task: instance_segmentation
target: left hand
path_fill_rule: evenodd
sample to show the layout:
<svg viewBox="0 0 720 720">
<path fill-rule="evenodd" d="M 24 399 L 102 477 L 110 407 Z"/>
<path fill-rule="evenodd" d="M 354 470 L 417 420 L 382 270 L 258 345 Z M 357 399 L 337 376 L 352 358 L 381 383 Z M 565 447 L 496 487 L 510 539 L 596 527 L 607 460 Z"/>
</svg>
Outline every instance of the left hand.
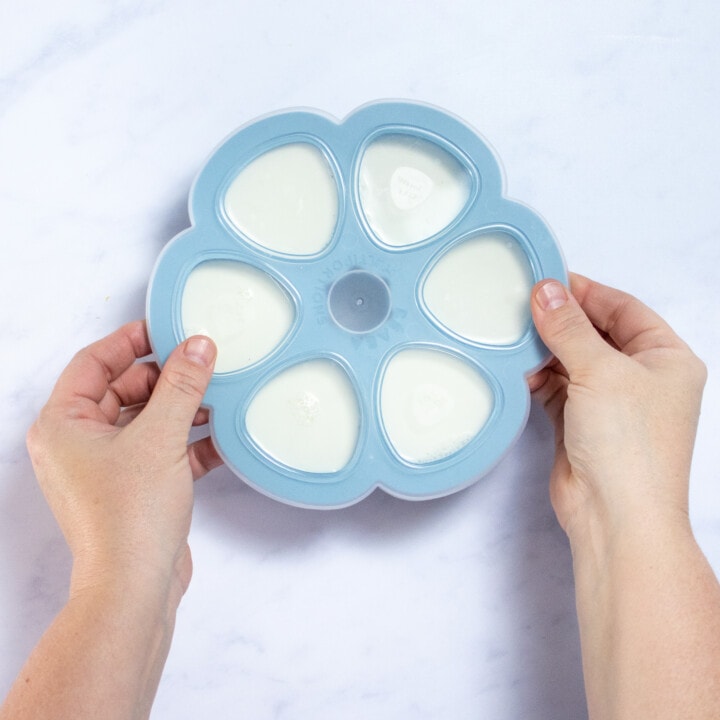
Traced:
<svg viewBox="0 0 720 720">
<path fill-rule="evenodd" d="M 193 481 L 222 462 L 209 437 L 187 445 L 191 425 L 207 422 L 207 412 L 199 408 L 212 373 L 217 350 L 210 339 L 200 336 L 189 338 L 173 351 L 161 372 L 155 363 L 135 361 L 150 354 L 151 350 L 144 321 L 130 323 L 78 353 L 60 376 L 52 395 L 28 433 L 28 446 L 39 483 L 69 545 L 74 558 L 71 593 L 105 582 L 159 582 L 176 604 L 189 584 L 192 565 L 187 543 L 193 503 Z"/>
</svg>

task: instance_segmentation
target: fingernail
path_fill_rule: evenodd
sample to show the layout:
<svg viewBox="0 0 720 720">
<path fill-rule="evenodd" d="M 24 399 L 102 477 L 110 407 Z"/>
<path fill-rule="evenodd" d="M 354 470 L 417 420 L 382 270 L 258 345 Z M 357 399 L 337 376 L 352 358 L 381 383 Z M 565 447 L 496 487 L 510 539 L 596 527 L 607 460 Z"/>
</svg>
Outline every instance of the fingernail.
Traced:
<svg viewBox="0 0 720 720">
<path fill-rule="evenodd" d="M 536 298 L 539 305 L 543 310 L 548 311 L 556 309 L 562 306 L 566 303 L 568 298 L 567 293 L 563 285 L 556 281 L 551 281 L 542 285 L 536 292 Z"/>
<path fill-rule="evenodd" d="M 184 350 L 185 357 L 192 362 L 202 366 L 209 367 L 213 362 L 215 355 L 215 347 L 211 340 L 205 337 L 199 336 L 189 338 L 186 344 Z"/>
</svg>

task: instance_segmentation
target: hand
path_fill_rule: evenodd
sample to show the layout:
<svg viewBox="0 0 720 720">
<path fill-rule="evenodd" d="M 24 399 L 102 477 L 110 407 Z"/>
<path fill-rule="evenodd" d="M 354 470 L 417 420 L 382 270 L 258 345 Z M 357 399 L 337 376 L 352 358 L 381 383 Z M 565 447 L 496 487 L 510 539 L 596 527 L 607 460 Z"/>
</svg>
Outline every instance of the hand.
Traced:
<svg viewBox="0 0 720 720">
<path fill-rule="evenodd" d="M 206 411 L 197 412 L 211 375 L 217 349 L 210 340 L 202 337 L 189 338 L 172 353 L 161 373 L 153 362 L 135 362 L 151 352 L 144 322 L 133 322 L 79 352 L 63 372 L 49 400 L 28 434 L 28 447 L 40 485 L 72 551 L 74 561 L 71 594 L 98 583 L 146 580 L 169 588 L 172 602 L 178 603 L 189 582 L 192 567 L 187 543 L 193 500 L 193 481 L 222 462 L 208 437 L 187 446 L 190 425 L 208 421 Z"/>
<path fill-rule="evenodd" d="M 532 297 L 532 311 L 537 330 L 556 359 L 528 381 L 535 397 L 543 402 L 556 431 L 556 455 L 551 477 L 551 499 L 559 522 L 570 536 L 578 525 L 585 528 L 589 516 L 613 523 L 656 516 L 687 516 L 688 478 L 706 371 L 704 365 L 661 318 L 635 298 L 577 275 L 571 277 L 572 295 L 554 280 L 538 283 Z"/>
</svg>

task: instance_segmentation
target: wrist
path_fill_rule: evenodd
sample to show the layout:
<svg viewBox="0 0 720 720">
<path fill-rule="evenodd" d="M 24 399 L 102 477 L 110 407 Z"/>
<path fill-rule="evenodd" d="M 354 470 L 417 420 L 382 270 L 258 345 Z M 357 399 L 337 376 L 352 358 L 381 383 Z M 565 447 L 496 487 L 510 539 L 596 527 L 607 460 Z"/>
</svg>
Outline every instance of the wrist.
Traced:
<svg viewBox="0 0 720 720">
<path fill-rule="evenodd" d="M 163 586 L 147 575 L 100 571 L 75 563 L 69 599 L 41 640 L 23 671 L 25 680 L 16 682 L 8 699 L 8 717 L 56 717 L 121 719 L 148 717 L 171 642 L 175 623 L 176 605 L 169 601 L 168 583 Z"/>
<path fill-rule="evenodd" d="M 641 468 L 624 467 L 618 463 L 607 462 L 600 465 L 602 472 L 597 472 L 598 468 L 583 472 L 573 471 L 567 477 L 558 473 L 551 479 L 550 490 L 551 500 L 559 521 L 565 531 L 573 548 L 593 547 L 598 551 L 608 547 L 616 538 L 628 536 L 662 536 L 668 533 L 689 532 L 688 490 L 690 470 L 661 467 L 652 463 Z"/>
<path fill-rule="evenodd" d="M 620 506 L 611 506 L 601 503 L 589 503 L 568 522 L 565 529 L 569 540 L 577 573 L 591 574 L 606 566 L 620 556 L 628 559 L 634 554 L 661 553 L 664 548 L 691 540 L 693 536 L 686 506 L 678 503 L 667 503 L 653 502 L 650 498 L 636 499 L 624 498 Z"/>
<path fill-rule="evenodd" d="M 186 544 L 171 560 L 146 558 L 141 559 L 131 554 L 80 553 L 74 557 L 69 593 L 70 600 L 78 596 L 103 596 L 107 599 L 117 597 L 124 603 L 142 606 L 150 611 L 154 609 L 173 618 L 190 581 L 192 566 L 189 548 Z"/>
<path fill-rule="evenodd" d="M 629 498 L 619 506 L 586 509 L 582 514 L 575 514 L 567 528 L 573 555 L 576 603 L 583 660 L 583 669 L 589 712 L 592 717 L 710 717 L 699 712 L 701 704 L 707 711 L 717 694 L 686 693 L 688 688 L 710 687 L 717 677 L 719 592 L 716 580 L 693 536 L 687 512 L 681 503 L 658 503 L 648 496 L 642 503 Z M 695 711 L 686 709 L 686 702 L 695 702 Z"/>
</svg>

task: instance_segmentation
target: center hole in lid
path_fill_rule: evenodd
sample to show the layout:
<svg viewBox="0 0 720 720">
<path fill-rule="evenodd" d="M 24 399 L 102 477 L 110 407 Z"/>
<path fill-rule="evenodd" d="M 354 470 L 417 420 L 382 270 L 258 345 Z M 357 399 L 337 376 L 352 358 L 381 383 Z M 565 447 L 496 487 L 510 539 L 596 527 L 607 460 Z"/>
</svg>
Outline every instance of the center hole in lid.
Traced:
<svg viewBox="0 0 720 720">
<path fill-rule="evenodd" d="M 389 315 L 391 306 L 390 291 L 384 280 L 372 273 L 362 270 L 352 270 L 336 280 L 330 288 L 328 296 L 328 308 L 331 316 L 336 324 L 347 331 L 355 333 L 366 333 L 374 330 L 384 323 Z"/>
</svg>

